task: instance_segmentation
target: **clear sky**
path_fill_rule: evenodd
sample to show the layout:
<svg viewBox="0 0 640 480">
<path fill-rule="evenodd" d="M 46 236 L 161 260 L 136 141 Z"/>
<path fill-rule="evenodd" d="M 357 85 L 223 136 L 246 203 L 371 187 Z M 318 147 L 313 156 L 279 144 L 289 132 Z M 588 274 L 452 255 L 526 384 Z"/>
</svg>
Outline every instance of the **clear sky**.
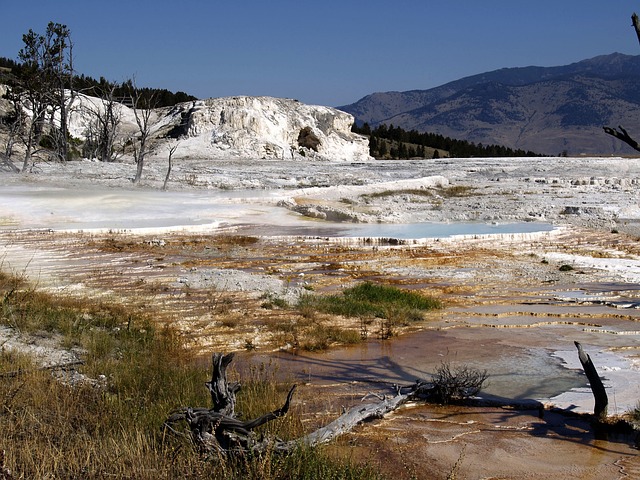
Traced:
<svg viewBox="0 0 640 480">
<path fill-rule="evenodd" d="M 24 34 L 30 29 L 43 34 L 49 21 L 66 24 L 71 31 L 76 72 L 120 82 L 134 76 L 138 85 L 184 91 L 201 98 L 241 95 L 263 95 L 294 98 L 306 103 L 336 106 L 352 103 L 373 92 L 429 89 L 463 77 L 507 67 L 563 65 L 611 52 L 640 54 L 640 45 L 631 26 L 630 14 L 640 9 L 638 0 L 443 0 L 351 1 L 237 0 L 130 0 L 126 1 L 64 0 L 0 0 L 0 56 L 16 59 Z"/>
</svg>

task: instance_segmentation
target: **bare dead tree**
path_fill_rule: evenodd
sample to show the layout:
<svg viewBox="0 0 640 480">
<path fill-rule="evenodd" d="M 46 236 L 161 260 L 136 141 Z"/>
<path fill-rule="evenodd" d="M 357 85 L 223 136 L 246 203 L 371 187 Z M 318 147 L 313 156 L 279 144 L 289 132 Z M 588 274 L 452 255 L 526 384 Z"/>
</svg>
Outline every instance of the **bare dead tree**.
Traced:
<svg viewBox="0 0 640 480">
<path fill-rule="evenodd" d="M 168 182 L 172 168 L 172 157 L 178 146 L 177 142 L 175 145 L 171 146 L 169 150 L 168 163 L 168 167 L 162 189 L 166 191 Z"/>
<path fill-rule="evenodd" d="M 0 164 L 3 165 L 12 172 L 16 173 L 20 172 L 20 168 L 15 165 L 12 160 L 14 147 L 19 138 L 21 133 L 24 129 L 26 121 L 26 115 L 20 104 L 19 99 L 10 89 L 2 96 L 11 103 L 12 109 L 7 115 L 3 116 L 0 120 L 7 133 L 4 147 L 2 152 L 0 152 Z"/>
<path fill-rule="evenodd" d="M 133 107 L 134 114 L 138 128 L 138 135 L 133 147 L 134 149 L 134 158 L 137 166 L 136 173 L 133 182 L 138 184 L 142 176 L 145 158 L 149 151 L 149 145 L 148 143 L 151 131 L 151 125 L 150 120 L 154 106 L 156 102 L 155 93 L 149 99 L 143 99 L 141 91 L 137 87 L 134 80 L 130 85 L 130 100 Z"/>
<path fill-rule="evenodd" d="M 604 126 L 603 128 L 606 133 L 622 141 L 628 145 L 636 151 L 640 151 L 640 146 L 637 141 L 634 140 L 622 126 L 618 126 L 618 129 L 613 128 Z"/>
<path fill-rule="evenodd" d="M 52 95 L 57 102 L 54 108 L 58 108 L 59 118 L 58 134 L 56 138 L 57 147 L 56 151 L 61 161 L 69 161 L 68 107 L 67 103 L 72 104 L 74 95 L 72 90 L 73 68 L 73 61 L 72 56 L 73 46 L 70 31 L 66 25 L 49 23 L 46 36 L 51 38 L 50 44 L 53 59 L 51 67 L 52 87 Z M 67 89 L 69 92 L 69 103 L 67 99 Z"/>
<path fill-rule="evenodd" d="M 618 129 L 610 127 L 603 127 L 605 133 L 614 137 L 620 140 L 628 145 L 635 150 L 640 152 L 640 144 L 630 136 L 626 130 L 622 126 L 618 126 Z M 631 17 L 632 21 L 632 25 L 636 33 L 639 43 L 640 41 L 640 19 L 636 13 L 633 13 Z"/>
<path fill-rule="evenodd" d="M 87 140 L 85 143 L 85 156 L 92 158 L 97 158 L 101 161 L 106 162 L 117 160 L 117 152 L 115 145 L 119 130 L 122 118 L 121 106 L 116 99 L 115 92 L 118 87 L 118 84 L 106 83 L 97 88 L 100 96 L 98 105 L 89 104 L 85 106 L 94 119 L 90 124 L 85 134 Z"/>
</svg>

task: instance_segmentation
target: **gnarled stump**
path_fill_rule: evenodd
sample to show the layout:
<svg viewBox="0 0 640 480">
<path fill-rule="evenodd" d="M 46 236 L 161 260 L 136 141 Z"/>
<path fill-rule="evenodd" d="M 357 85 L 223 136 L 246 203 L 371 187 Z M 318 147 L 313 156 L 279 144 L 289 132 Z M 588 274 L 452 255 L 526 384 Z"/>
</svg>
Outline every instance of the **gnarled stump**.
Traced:
<svg viewBox="0 0 640 480">
<path fill-rule="evenodd" d="M 212 374 L 211 381 L 204 383 L 210 393 L 214 411 L 233 418 L 235 413 L 236 393 L 241 389 L 241 384 L 237 382 L 229 384 L 227 380 L 226 370 L 234 357 L 233 353 L 226 354 L 214 353 L 212 356 Z"/>
<path fill-rule="evenodd" d="M 211 381 L 204 384 L 210 392 L 213 408 L 198 407 L 200 408 L 184 407 L 180 408 L 173 412 L 165 422 L 165 427 L 177 434 L 181 433 L 174 428 L 175 423 L 186 422 L 189 429 L 192 441 L 204 455 L 219 452 L 244 451 L 253 450 L 261 448 L 252 435 L 252 430 L 270 421 L 285 415 L 289 408 L 296 385 L 291 388 L 282 407 L 252 420 L 244 422 L 235 418 L 236 393 L 240 390 L 241 386 L 238 382 L 231 383 L 227 381 L 226 369 L 233 359 L 234 353 L 224 355 L 216 353 L 212 357 L 212 374 Z"/>
</svg>

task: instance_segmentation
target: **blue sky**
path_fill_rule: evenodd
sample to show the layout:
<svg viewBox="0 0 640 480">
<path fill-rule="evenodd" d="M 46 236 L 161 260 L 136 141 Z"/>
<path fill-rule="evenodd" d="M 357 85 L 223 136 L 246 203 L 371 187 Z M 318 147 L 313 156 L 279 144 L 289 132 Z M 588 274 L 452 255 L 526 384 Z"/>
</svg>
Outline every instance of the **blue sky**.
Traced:
<svg viewBox="0 0 640 480">
<path fill-rule="evenodd" d="M 22 44 L 22 35 L 30 29 L 42 34 L 50 20 L 69 26 L 74 44 L 75 67 L 78 72 L 119 82 L 134 76 L 138 85 L 181 90 L 201 98 L 237 95 L 266 95 L 299 99 L 306 103 L 336 106 L 351 103 L 372 92 L 428 89 L 467 76 L 507 67 L 564 65 L 607 53 L 640 54 L 640 48 L 629 18 L 634 11 L 640 12 L 640 2 L 629 0 L 541 0 L 522 2 L 511 0 L 334 1 L 326 0 L 319 2 L 247 0 L 221 2 L 214 0 L 139 0 L 100 2 L 92 0 L 0 0 L 0 11 L 4 21 L 0 33 L 0 56 L 16 59 Z"/>
</svg>

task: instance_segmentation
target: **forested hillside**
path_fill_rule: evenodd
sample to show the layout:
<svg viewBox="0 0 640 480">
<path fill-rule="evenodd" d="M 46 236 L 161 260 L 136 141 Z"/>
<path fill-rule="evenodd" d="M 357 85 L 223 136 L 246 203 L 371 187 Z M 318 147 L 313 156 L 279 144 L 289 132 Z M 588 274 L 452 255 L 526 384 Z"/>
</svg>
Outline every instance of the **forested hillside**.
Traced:
<svg viewBox="0 0 640 480">
<path fill-rule="evenodd" d="M 459 158 L 478 157 L 523 157 L 540 156 L 533 152 L 520 149 L 516 150 L 498 145 L 488 145 L 476 144 L 467 141 L 454 139 L 433 133 L 422 133 L 415 130 L 406 131 L 399 127 L 383 124 L 372 129 L 366 122 L 361 128 L 354 124 L 352 131 L 369 137 L 370 155 L 378 159 L 438 158 L 443 157 L 455 157 Z"/>
<path fill-rule="evenodd" d="M 99 80 L 83 74 L 76 74 L 66 78 L 65 87 L 90 96 L 101 98 L 106 91 L 112 91 L 115 98 L 119 98 L 126 104 L 129 100 L 130 94 L 134 87 L 132 79 L 121 83 L 108 80 L 101 76 Z M 197 98 L 182 91 L 172 92 L 166 89 L 147 87 L 137 87 L 140 95 L 141 105 L 150 104 L 152 98 L 155 107 L 165 107 L 196 99 Z M 24 74 L 24 68 L 22 64 L 7 58 L 0 57 L 0 83 L 11 84 L 22 81 Z"/>
</svg>

